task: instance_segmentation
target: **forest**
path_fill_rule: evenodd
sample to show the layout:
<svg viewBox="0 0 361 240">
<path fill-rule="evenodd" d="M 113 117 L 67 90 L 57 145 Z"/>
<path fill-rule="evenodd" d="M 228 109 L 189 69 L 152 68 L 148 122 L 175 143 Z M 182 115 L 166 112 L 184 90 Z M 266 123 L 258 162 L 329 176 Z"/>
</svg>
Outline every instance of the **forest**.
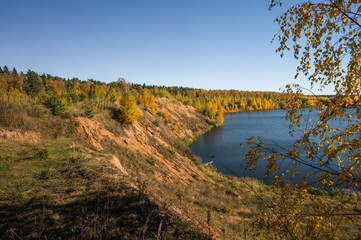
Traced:
<svg viewBox="0 0 361 240">
<path fill-rule="evenodd" d="M 220 125 L 224 120 L 223 114 L 230 112 L 264 110 L 276 109 L 284 107 L 283 100 L 286 94 L 277 92 L 269 92 L 230 90 L 209 90 L 179 87 L 173 87 L 133 84 L 127 82 L 124 78 L 120 78 L 115 82 L 105 83 L 90 79 L 83 81 L 76 78 L 66 79 L 48 74 L 39 74 L 29 69 L 26 74 L 22 72 L 18 73 L 15 67 L 11 70 L 6 66 L 0 68 L 0 99 L 8 101 L 23 101 L 27 98 L 37 99 L 50 108 L 54 115 L 61 115 L 69 105 L 81 101 L 94 100 L 94 106 L 90 106 L 85 110 L 89 112 L 96 110 L 90 108 L 103 108 L 105 103 L 107 101 L 120 104 L 120 110 L 117 116 L 122 123 L 131 123 L 136 121 L 139 117 L 136 106 L 140 104 L 154 115 L 158 112 L 155 106 L 155 99 L 158 97 L 164 97 L 170 99 L 175 99 L 187 105 L 191 105 L 199 111 L 210 118 L 217 120 Z M 309 97 L 304 97 L 303 102 L 305 106 L 311 104 L 313 100 Z"/>
</svg>

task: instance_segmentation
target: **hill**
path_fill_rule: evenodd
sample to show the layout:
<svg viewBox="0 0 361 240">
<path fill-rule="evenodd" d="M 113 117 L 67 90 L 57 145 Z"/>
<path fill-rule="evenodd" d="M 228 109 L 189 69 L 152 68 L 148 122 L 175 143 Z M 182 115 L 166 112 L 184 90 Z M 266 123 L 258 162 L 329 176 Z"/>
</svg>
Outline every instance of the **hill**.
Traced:
<svg viewBox="0 0 361 240">
<path fill-rule="evenodd" d="M 28 76 L 16 76 L 6 73 L 2 77 L 14 76 L 1 83 L 9 83 L 6 89 L 0 87 L 0 137 L 0 233 L 1 239 L 241 239 L 250 238 L 263 239 L 278 238 L 270 233 L 257 230 L 257 224 L 268 224 L 257 222 L 259 212 L 278 206 L 272 205 L 272 197 L 288 186 L 271 187 L 265 185 L 254 179 L 233 177 L 220 174 L 209 164 L 205 164 L 189 150 L 188 145 L 207 130 L 220 124 L 219 118 L 198 110 L 194 106 L 185 104 L 173 98 L 161 95 L 168 91 L 163 88 L 159 96 L 155 87 L 152 92 L 137 89 L 124 82 L 117 83 L 115 87 L 109 87 L 108 92 L 114 91 L 119 93 L 114 95 L 102 93 L 101 89 L 108 85 L 91 82 L 83 82 L 77 87 L 67 81 L 56 80 L 60 87 L 63 82 L 67 86 L 62 89 L 54 86 L 46 91 L 42 89 L 47 82 L 40 84 L 39 92 L 26 91 L 14 80 L 22 78 L 26 82 L 30 77 L 40 80 L 30 72 Z M 357 215 L 360 211 L 358 204 L 360 197 L 357 193 L 349 192 L 330 195 L 316 189 L 309 189 L 311 194 L 336 206 L 343 204 L 346 199 L 351 204 L 345 209 Z M 360 226 L 356 219 L 352 228 L 343 224 L 339 225 L 339 238 L 357 238 Z M 129 110 L 137 119 L 129 123 L 118 116 Z M 204 92 L 199 97 L 213 104 L 219 100 L 210 93 Z M 306 207 L 310 213 L 317 212 L 318 206 L 311 202 Z M 86 86 L 89 91 L 84 95 L 79 90 Z M 130 94 L 137 100 L 137 104 L 127 104 L 132 101 Z M 327 234 L 326 230 L 318 229 L 319 235 Z M 333 220 L 337 223 L 342 216 Z"/>
<path fill-rule="evenodd" d="M 149 111 L 139 108 L 140 119 L 134 124 L 122 124 L 112 118 L 111 109 L 106 107 L 103 112 L 95 114 L 94 118 L 90 119 L 80 112 L 84 103 L 77 104 L 62 117 L 53 115 L 50 110 L 42 105 L 32 103 L 21 105 L 21 110 L 9 103 L 1 102 L 1 112 L 6 114 L 7 122 L 2 122 L 0 132 L 1 159 L 0 184 L 0 230 L 6 238 L 49 238 L 113 239 L 120 237 L 126 239 L 152 239 L 158 237 L 176 239 L 205 239 L 234 233 L 221 233 L 226 224 L 233 224 L 233 228 L 241 228 L 240 217 L 224 221 L 223 216 L 238 215 L 242 210 L 248 216 L 251 212 L 243 206 L 240 211 L 234 204 L 239 204 L 245 193 L 240 190 L 241 182 L 233 178 L 218 174 L 212 166 L 202 164 L 199 159 L 189 151 L 187 144 L 217 123 L 201 114 L 191 106 L 186 106 L 175 100 L 161 98 L 156 101 L 157 108 L 168 112 L 167 120 L 162 114 L 152 115 Z"/>
</svg>

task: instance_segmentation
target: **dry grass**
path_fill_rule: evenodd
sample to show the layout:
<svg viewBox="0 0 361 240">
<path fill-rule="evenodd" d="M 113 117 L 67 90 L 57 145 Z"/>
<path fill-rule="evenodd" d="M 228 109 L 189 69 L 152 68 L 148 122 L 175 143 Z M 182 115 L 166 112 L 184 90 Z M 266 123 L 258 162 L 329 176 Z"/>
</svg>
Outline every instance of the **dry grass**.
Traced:
<svg viewBox="0 0 361 240">
<path fill-rule="evenodd" d="M 22 109 L 18 108 L 12 104 L 8 102 L 6 102 L 0 101 L 0 126 L 2 126 L 8 128 L 15 128 L 19 129 L 28 130 L 32 129 L 33 125 L 30 117 L 27 112 Z"/>
<path fill-rule="evenodd" d="M 163 117 L 143 111 L 136 126 L 120 124 L 112 118 L 112 108 L 117 106 L 110 102 L 77 103 L 70 106 L 63 117 L 52 116 L 49 111 L 41 105 L 22 105 L 0 102 L 0 110 L 5 111 L 8 117 L 0 119 L 1 126 L 25 130 L 30 127 L 43 135 L 43 141 L 31 144 L 23 142 L 4 142 L 0 144 L 0 232 L 4 239 L 56 239 L 236 239 L 267 239 L 268 235 L 254 231 L 253 224 L 258 213 L 267 209 L 266 205 L 279 190 L 263 184 L 256 179 L 231 177 L 219 173 L 210 165 L 205 165 L 188 150 L 187 143 L 212 126 L 205 123 L 205 119 L 186 121 L 178 110 L 178 103 L 172 101 L 168 106 L 166 100 L 162 98 L 157 107 L 166 106 L 169 112 L 169 121 L 180 126 L 179 130 L 174 130 L 171 124 L 165 124 Z M 103 150 L 97 150 L 88 145 L 77 133 L 73 117 L 83 116 L 88 103 L 93 105 L 95 114 L 93 121 L 99 126 L 92 134 L 108 131 L 99 142 Z M 358 202 L 361 198 L 353 193 L 333 193 L 333 195 L 318 196 L 335 204 L 339 203 L 349 196 L 353 197 L 352 212 L 361 212 Z M 347 232 L 357 238 L 358 224 L 348 228 L 344 225 L 339 238 L 348 239 Z M 114 154 L 129 174 L 125 175 L 108 161 Z M 316 207 L 310 203 L 306 206 L 311 211 Z M 159 121 L 160 127 L 154 126 L 153 121 Z"/>
<path fill-rule="evenodd" d="M 95 153 L 90 156 L 84 148 L 72 139 L 59 139 L 40 146 L 29 145 L 25 144 L 20 146 L 14 143 L 7 143 L 2 150 L 0 161 L 1 166 L 0 177 L 0 230 L 4 239 L 10 238 L 30 239 L 28 238 L 47 239 L 117 239 L 121 238 L 130 239 L 210 239 L 205 235 L 197 232 L 195 228 L 169 213 L 166 209 L 159 206 L 148 198 L 145 188 L 141 195 L 135 186 L 130 186 L 126 178 L 122 178 L 116 170 L 108 172 L 107 168 L 102 167 L 104 163 L 91 161 L 99 155 L 102 156 L 107 153 Z M 45 148 L 48 155 L 43 154 Z"/>
<path fill-rule="evenodd" d="M 65 117 L 55 116 L 51 114 L 50 110 L 41 104 L 35 99 L 28 99 L 28 101 L 20 102 L 8 102 L 0 101 L 0 127 L 8 129 L 17 129 L 23 131 L 32 131 L 39 132 L 45 138 L 52 138 L 71 137 L 74 132 L 74 126 L 71 120 Z"/>
</svg>

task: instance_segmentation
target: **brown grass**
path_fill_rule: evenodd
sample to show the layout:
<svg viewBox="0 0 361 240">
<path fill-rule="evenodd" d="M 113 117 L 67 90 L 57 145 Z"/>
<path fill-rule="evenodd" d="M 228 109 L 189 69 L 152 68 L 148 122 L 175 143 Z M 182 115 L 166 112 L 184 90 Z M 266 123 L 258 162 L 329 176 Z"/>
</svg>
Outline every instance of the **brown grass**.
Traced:
<svg viewBox="0 0 361 240">
<path fill-rule="evenodd" d="M 32 127 L 29 124 L 30 117 L 28 115 L 26 111 L 22 111 L 21 109 L 15 109 L 15 108 L 11 103 L 7 102 L 0 101 L 0 126 L 2 126 L 8 128 L 19 128 L 21 129 L 28 130 Z"/>
<path fill-rule="evenodd" d="M 158 99 L 157 109 L 168 114 L 168 119 L 172 124 L 166 124 L 162 115 L 152 115 L 148 112 L 141 110 L 141 116 L 137 123 L 130 125 L 122 125 L 111 117 L 111 108 L 116 106 L 112 103 L 94 102 L 95 115 L 93 120 L 87 119 L 83 114 L 86 104 L 80 102 L 69 107 L 68 112 L 61 117 L 52 116 L 42 105 L 28 105 L 20 106 L 9 103 L 0 104 L 13 121 L 2 120 L 1 127 L 25 129 L 29 126 L 41 133 L 42 141 L 33 143 L 9 141 L 0 143 L 0 231 L 6 239 L 52 239 L 56 238 L 69 239 L 241 239 L 267 239 L 267 235 L 255 231 L 253 224 L 258 213 L 267 209 L 266 205 L 279 190 L 263 184 L 256 179 L 230 177 L 219 173 L 210 165 L 205 165 L 189 151 L 187 144 L 213 125 L 206 123 L 208 119 L 187 106 L 182 106 L 177 102 L 164 99 Z M 349 233 L 356 237 L 358 225 L 349 228 L 342 224 L 340 237 L 344 238 Z M 331 196 L 320 196 L 336 204 L 343 200 L 346 194 L 335 194 Z M 128 175 L 118 169 L 111 161 L 116 156 Z M 356 212 L 360 211 L 357 202 L 361 198 L 352 196 L 356 199 L 352 211 Z M 311 210 L 316 207 L 310 203 L 306 206 Z M 39 109 L 30 115 L 28 109 Z M 173 129 L 173 122 L 179 126 L 178 130 Z M 153 121 L 158 121 L 160 127 L 154 126 Z M 15 115 L 20 108 L 23 115 Z M 86 134 L 78 129 L 87 129 Z M 89 139 L 94 139 L 94 144 Z"/>
</svg>

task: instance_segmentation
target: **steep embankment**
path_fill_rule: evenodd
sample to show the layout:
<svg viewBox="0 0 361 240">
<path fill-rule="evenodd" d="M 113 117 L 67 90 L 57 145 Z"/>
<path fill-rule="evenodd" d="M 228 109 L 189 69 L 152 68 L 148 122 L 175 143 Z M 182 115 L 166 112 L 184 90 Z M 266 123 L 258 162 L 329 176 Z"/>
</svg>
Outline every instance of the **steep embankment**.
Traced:
<svg viewBox="0 0 361 240">
<path fill-rule="evenodd" d="M 73 119 L 77 124 L 76 130 L 79 137 L 95 152 L 110 149 L 116 152 L 124 160 L 120 161 L 128 168 L 131 174 L 135 164 L 143 169 L 133 173 L 139 177 L 149 177 L 149 170 L 155 178 L 160 182 L 189 184 L 192 175 L 196 175 L 201 179 L 205 178 L 204 173 L 198 170 L 196 165 L 190 164 L 192 160 L 183 154 L 191 155 L 187 150 L 184 144 L 191 141 L 200 133 L 212 127 L 215 123 L 199 113 L 192 107 L 184 105 L 174 100 L 169 100 L 164 98 L 158 100 L 157 107 L 160 110 L 156 116 L 151 115 L 149 111 L 140 110 L 140 118 L 137 122 L 130 125 L 124 126 L 115 133 L 107 129 L 103 122 L 81 117 L 77 117 Z M 124 149 L 133 154 L 133 158 L 128 158 L 120 153 L 118 149 Z M 184 152 L 176 151 L 181 147 Z"/>
<path fill-rule="evenodd" d="M 116 104 L 107 106 L 100 102 L 93 103 L 100 106 L 93 119 L 87 119 L 83 113 L 83 103 L 76 104 L 61 117 L 54 116 L 42 105 L 33 104 L 17 106 L 0 102 L 0 106 L 7 118 L 0 118 L 0 181 L 0 233 L 1 239 L 213 239 L 273 238 L 266 233 L 255 231 L 252 224 L 259 212 L 266 209 L 273 196 L 278 190 L 264 185 L 253 179 L 236 178 L 220 174 L 210 165 L 204 164 L 188 149 L 187 144 L 216 124 L 190 106 L 186 106 L 176 101 L 162 98 L 156 100 L 157 115 L 152 115 L 149 110 L 139 109 L 140 117 L 136 123 L 128 125 L 121 125 L 112 114 Z M 356 237 L 358 225 L 351 229 L 346 226 L 340 226 L 340 238 L 344 238 L 345 234 Z M 317 210 L 317 205 L 308 202 L 307 210 L 311 212 Z M 324 199 L 337 205 L 341 202 L 323 195 Z M 359 211 L 356 200 L 355 207 L 349 211 Z"/>
<path fill-rule="evenodd" d="M 156 101 L 157 114 L 153 116 L 150 112 L 139 108 L 140 117 L 136 123 L 129 125 L 122 125 L 112 117 L 112 109 L 108 108 L 96 113 L 93 119 L 86 118 L 79 110 L 83 108 L 81 104 L 76 105 L 61 117 L 54 116 L 41 105 L 23 105 L 22 114 L 17 114 L 19 110 L 8 104 L 3 106 L 12 120 L 6 117 L 7 122 L 0 129 L 0 233 L 7 238 L 31 238 L 132 239 L 151 239 L 155 238 L 190 239 L 228 238 L 225 236 L 237 236 L 229 226 L 230 221 L 235 225 L 239 218 L 228 218 L 234 214 L 232 205 L 240 200 L 240 194 L 231 190 L 240 188 L 240 183 L 219 175 L 212 167 L 201 164 L 199 159 L 189 151 L 187 144 L 216 124 L 190 106 L 186 106 L 176 101 L 163 98 Z"/>
<path fill-rule="evenodd" d="M 187 222 L 194 227 L 207 238 L 224 239 L 247 235 L 248 225 L 254 212 L 263 207 L 263 203 L 238 179 L 220 174 L 210 165 L 205 165 L 187 148 L 187 143 L 193 141 L 196 137 L 213 127 L 216 123 L 200 113 L 191 106 L 186 106 L 175 100 L 161 99 L 156 100 L 156 107 L 159 112 L 154 116 L 149 112 L 139 108 L 140 117 L 136 123 L 114 128 L 114 120 L 108 119 L 100 119 L 94 120 L 81 117 L 74 118 L 77 134 L 88 147 L 90 163 L 98 165 L 99 170 L 101 165 L 108 167 L 110 162 L 119 169 L 108 174 L 115 182 L 120 180 L 125 181 L 140 194 L 145 194 L 152 202 L 183 222 Z M 260 189 L 268 188 L 255 180 L 249 180 L 254 187 Z"/>
</svg>

